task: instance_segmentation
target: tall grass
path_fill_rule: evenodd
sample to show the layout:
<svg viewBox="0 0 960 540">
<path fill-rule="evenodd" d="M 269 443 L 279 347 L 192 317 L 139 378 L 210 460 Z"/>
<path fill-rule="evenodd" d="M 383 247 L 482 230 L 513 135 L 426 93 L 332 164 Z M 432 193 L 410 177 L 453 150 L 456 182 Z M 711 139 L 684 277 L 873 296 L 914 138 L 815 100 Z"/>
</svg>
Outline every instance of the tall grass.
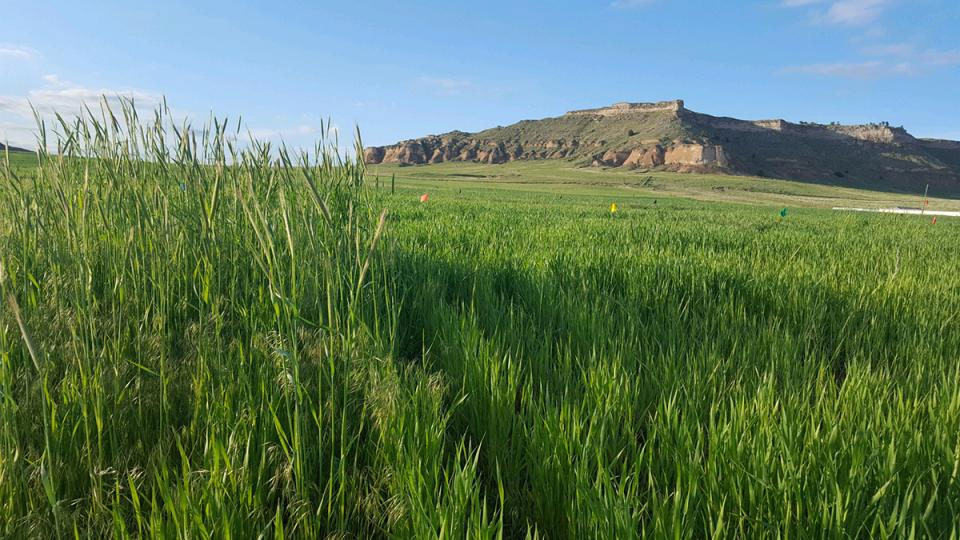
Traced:
<svg viewBox="0 0 960 540">
<path fill-rule="evenodd" d="M 105 106 L 72 122 L 59 119 L 56 153 L 47 153 L 47 129 L 42 125 L 35 174 L 29 179 L 6 166 L 0 199 L 2 236 L 2 292 L 11 307 L 3 312 L 0 347 L 0 536 L 304 537 L 408 531 L 412 535 L 443 525 L 451 536 L 468 525 L 483 529 L 495 521 L 477 501 L 476 458 L 467 448 L 451 455 L 445 449 L 444 387 L 427 374 L 392 364 L 391 345 L 398 326 L 391 287 L 383 271 L 378 240 L 387 226 L 362 188 L 363 163 L 337 155 L 334 145 L 323 140 L 312 155 L 296 155 L 258 143 L 239 148 L 227 124 L 215 121 L 202 130 L 174 124 L 164 108 L 144 124 L 130 103 L 115 113 Z"/>
<path fill-rule="evenodd" d="M 0 537 L 352 538 L 907 537 L 957 537 L 960 506 L 960 281 L 949 246 L 960 243 L 960 229 L 904 218 L 797 213 L 784 223 L 762 208 L 687 204 L 623 204 L 615 217 L 597 197 L 477 197 L 449 190 L 421 205 L 410 191 L 364 182 L 363 163 L 337 154 L 335 141 L 321 141 L 309 156 L 260 143 L 239 145 L 235 125 L 213 120 L 202 129 L 172 123 L 164 107 L 144 122 L 130 104 L 41 128 L 35 167 L 3 165 L 0 193 L 0 489 Z"/>
<path fill-rule="evenodd" d="M 465 396 L 451 418 L 451 433 L 480 447 L 478 464 L 488 495 L 502 497 L 505 528 L 516 535 L 532 529 L 549 538 L 630 537 L 956 537 L 960 507 L 960 282 L 949 246 L 960 240 L 957 224 L 932 227 L 926 220 L 862 218 L 807 211 L 778 223 L 776 211 L 746 207 L 639 202 L 610 217 L 607 202 L 587 197 L 566 201 L 543 195 L 507 200 L 474 199 L 454 191 L 433 194 L 431 205 L 397 204 L 395 236 L 401 254 L 397 275 L 407 277 L 401 327 L 410 328 L 409 354 L 427 343 L 423 363 L 457 381 Z"/>
</svg>

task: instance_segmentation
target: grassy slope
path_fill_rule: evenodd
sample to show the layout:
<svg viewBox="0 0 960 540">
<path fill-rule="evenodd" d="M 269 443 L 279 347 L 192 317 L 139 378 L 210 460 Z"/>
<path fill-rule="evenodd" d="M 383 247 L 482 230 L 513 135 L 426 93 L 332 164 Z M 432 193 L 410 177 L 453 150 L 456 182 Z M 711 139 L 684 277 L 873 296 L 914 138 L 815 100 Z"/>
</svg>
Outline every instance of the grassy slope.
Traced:
<svg viewBox="0 0 960 540">
<path fill-rule="evenodd" d="M 378 174 L 383 185 L 389 186 L 390 175 L 396 175 L 398 184 L 411 186 L 419 189 L 484 191 L 494 193 L 505 190 L 548 197 L 566 195 L 591 195 L 644 204 L 652 200 L 677 197 L 703 201 L 731 202 L 760 205 L 832 208 L 837 206 L 873 208 L 899 206 L 920 207 L 923 194 L 905 195 L 765 178 L 722 175 L 624 171 L 619 169 L 579 168 L 567 161 L 532 161 L 493 165 L 466 163 L 449 163 L 409 167 L 378 165 L 369 167 L 368 181 L 375 181 Z M 960 200 L 930 198 L 930 209 L 960 210 Z"/>
<path fill-rule="evenodd" d="M 812 182 L 841 185 L 853 188 L 881 190 L 903 194 L 923 190 L 926 183 L 931 183 L 932 189 L 947 190 L 951 196 L 960 196 L 960 186 L 954 171 L 952 180 L 940 170 L 946 164 L 920 145 L 881 148 L 852 141 L 833 141 L 770 131 L 754 133 L 710 128 L 713 140 L 722 143 L 729 155 L 731 168 L 745 174 L 802 180 Z M 956 167 L 955 163 L 947 162 L 950 167 Z M 951 152 L 942 152 L 946 157 Z M 919 166 L 923 172 L 915 171 Z M 890 171 L 901 171 L 898 175 Z"/>
<path fill-rule="evenodd" d="M 524 121 L 504 127 L 492 128 L 475 134 L 474 138 L 508 144 L 518 142 L 526 146 L 531 143 L 542 143 L 554 140 L 562 140 L 568 143 L 575 139 L 588 143 L 604 141 L 602 147 L 594 148 L 584 144 L 575 154 L 583 158 L 608 148 L 620 149 L 625 148 L 632 148 L 664 139 L 670 141 L 687 135 L 686 127 L 670 112 L 633 113 L 628 121 L 606 119 L 598 120 L 594 117 L 579 115 L 568 115 L 552 118 Z"/>
</svg>

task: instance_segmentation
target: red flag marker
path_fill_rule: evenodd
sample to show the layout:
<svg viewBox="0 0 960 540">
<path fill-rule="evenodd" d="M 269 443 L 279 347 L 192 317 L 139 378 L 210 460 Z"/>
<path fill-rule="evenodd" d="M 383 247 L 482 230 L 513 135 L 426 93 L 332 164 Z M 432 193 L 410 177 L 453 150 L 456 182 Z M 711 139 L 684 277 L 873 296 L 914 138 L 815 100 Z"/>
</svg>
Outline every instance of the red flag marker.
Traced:
<svg viewBox="0 0 960 540">
<path fill-rule="evenodd" d="M 937 221 L 937 217 L 933 217 L 932 221 L 932 225 L 933 224 L 935 225 Z"/>
<path fill-rule="evenodd" d="M 423 203 L 427 202 L 429 199 L 429 195 L 428 193 L 424 193 L 420 198 L 420 202 Z"/>
</svg>

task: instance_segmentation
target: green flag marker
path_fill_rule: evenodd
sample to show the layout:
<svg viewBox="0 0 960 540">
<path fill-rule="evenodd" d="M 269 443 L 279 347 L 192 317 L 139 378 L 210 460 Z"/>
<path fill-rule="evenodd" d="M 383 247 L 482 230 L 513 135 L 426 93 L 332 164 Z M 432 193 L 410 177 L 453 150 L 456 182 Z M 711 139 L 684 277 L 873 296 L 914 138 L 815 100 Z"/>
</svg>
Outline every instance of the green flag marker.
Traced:
<svg viewBox="0 0 960 540">
<path fill-rule="evenodd" d="M 782 218 L 786 218 L 787 214 L 787 208 L 783 208 L 780 212 L 781 219 Z"/>
</svg>

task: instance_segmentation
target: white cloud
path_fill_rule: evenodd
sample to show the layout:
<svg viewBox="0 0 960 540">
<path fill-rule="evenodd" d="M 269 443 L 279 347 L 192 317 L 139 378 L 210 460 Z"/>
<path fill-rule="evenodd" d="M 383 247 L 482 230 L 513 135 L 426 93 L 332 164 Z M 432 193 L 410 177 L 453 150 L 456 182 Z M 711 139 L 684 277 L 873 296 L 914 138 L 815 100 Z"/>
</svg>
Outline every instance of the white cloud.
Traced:
<svg viewBox="0 0 960 540">
<path fill-rule="evenodd" d="M 858 56 L 840 61 L 786 67 L 782 72 L 857 79 L 876 79 L 925 75 L 948 66 L 960 65 L 960 49 L 945 50 L 924 49 L 910 42 L 882 43 L 887 33 L 881 24 L 877 23 L 887 10 L 896 4 L 898 0 L 779 0 L 780 5 L 787 8 L 811 7 L 810 15 L 813 21 L 823 24 L 850 26 L 861 26 L 848 41 L 857 48 Z"/>
<path fill-rule="evenodd" d="M 890 0 L 840 0 L 833 3 L 828 10 L 826 14 L 826 19 L 830 22 L 835 24 L 854 25 L 862 25 L 873 21 L 879 17 L 882 13 L 891 4 Z"/>
<path fill-rule="evenodd" d="M 50 123 L 53 119 L 56 112 L 67 118 L 75 117 L 83 112 L 83 107 L 88 106 L 91 110 L 98 111 L 101 101 L 105 100 L 110 107 L 118 112 L 122 100 L 132 99 L 138 110 L 142 112 L 152 110 L 159 105 L 162 99 L 159 94 L 135 89 L 89 88 L 62 80 L 54 75 L 44 76 L 45 83 L 42 87 L 28 91 L 26 95 L 0 95 L 0 120 L 5 121 L 0 126 L 0 140 L 9 139 L 10 144 L 29 145 L 35 142 L 32 134 L 35 130 L 34 109 L 42 119 Z"/>
<path fill-rule="evenodd" d="M 45 82 L 51 87 L 62 88 L 72 86 L 69 82 L 64 81 L 54 74 L 47 74 L 42 77 Z"/>
<path fill-rule="evenodd" d="M 34 129 L 15 123 L 0 122 L 0 143 L 9 144 L 12 146 L 24 148 L 34 148 L 36 139 Z"/>
<path fill-rule="evenodd" d="M 892 4 L 894 0 L 781 0 L 781 5 L 790 8 L 825 5 L 825 9 L 821 8 L 817 10 L 814 15 L 815 20 L 829 24 L 856 26 L 864 25 L 876 21 Z"/>
<path fill-rule="evenodd" d="M 112 106 L 119 106 L 122 99 L 133 99 L 138 107 L 143 106 L 153 109 L 162 100 L 158 94 L 136 90 L 102 88 L 94 89 L 64 84 L 60 86 L 49 86 L 28 91 L 27 96 L 0 95 L 0 112 L 10 112 L 25 118 L 33 118 L 31 107 L 42 115 L 57 113 L 67 116 L 73 116 L 82 112 L 84 105 L 96 108 L 102 99 Z"/>
<path fill-rule="evenodd" d="M 39 56 L 38 51 L 29 47 L 21 46 L 10 44 L 0 44 L 0 59 L 25 60 L 31 60 Z"/>
</svg>

